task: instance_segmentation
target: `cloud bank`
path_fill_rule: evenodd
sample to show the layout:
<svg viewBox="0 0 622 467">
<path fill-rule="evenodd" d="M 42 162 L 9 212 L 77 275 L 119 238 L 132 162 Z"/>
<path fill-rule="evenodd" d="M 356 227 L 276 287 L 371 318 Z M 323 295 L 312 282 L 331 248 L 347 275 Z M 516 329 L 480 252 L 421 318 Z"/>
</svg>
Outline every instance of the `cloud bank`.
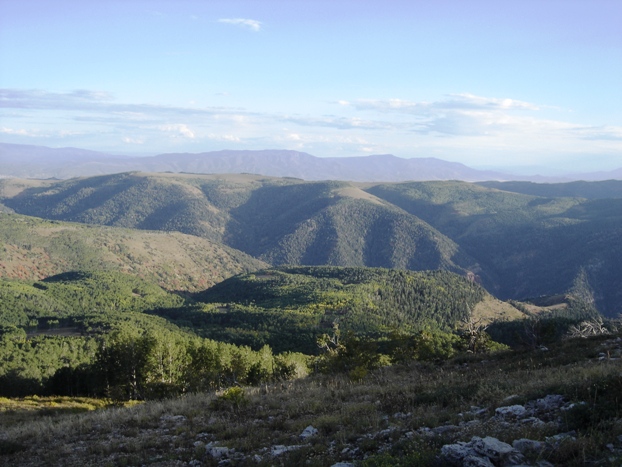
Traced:
<svg viewBox="0 0 622 467">
<path fill-rule="evenodd" d="M 120 102 L 108 92 L 89 90 L 62 92 L 0 88 L 0 115 L 3 119 L 0 135 L 8 142 L 79 146 L 101 150 L 130 151 L 138 145 L 155 153 L 168 150 L 201 151 L 232 148 L 243 149 L 278 148 L 302 150 L 321 156 L 339 156 L 372 153 L 391 153 L 404 157 L 437 157 L 473 165 L 483 165 L 492 159 L 511 160 L 513 165 L 540 163 L 545 158 L 557 162 L 583 159 L 589 162 L 596 157 L 612 166 L 621 164 L 618 157 L 622 151 L 622 127 L 590 125 L 566 120 L 568 113 L 543 104 L 503 97 L 486 97 L 467 93 L 447 95 L 437 100 L 421 101 L 402 99 L 343 99 L 327 104 L 330 114 L 299 114 L 255 111 L 232 107 L 173 106 Z"/>
</svg>

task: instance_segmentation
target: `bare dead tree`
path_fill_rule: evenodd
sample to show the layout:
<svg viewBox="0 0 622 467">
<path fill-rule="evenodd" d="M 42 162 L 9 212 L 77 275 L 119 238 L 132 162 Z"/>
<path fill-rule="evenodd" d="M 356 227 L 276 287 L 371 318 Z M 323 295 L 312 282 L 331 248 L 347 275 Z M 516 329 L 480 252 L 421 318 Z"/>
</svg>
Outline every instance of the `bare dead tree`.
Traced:
<svg viewBox="0 0 622 467">
<path fill-rule="evenodd" d="M 579 324 L 570 326 L 570 327 L 567 333 L 567 338 L 586 338 L 591 336 L 604 335 L 610 334 L 610 332 L 605 325 L 601 317 L 593 318 L 593 319 L 580 322 Z"/>
<path fill-rule="evenodd" d="M 462 319 L 462 335 L 467 341 L 467 348 L 469 352 L 476 352 L 484 332 L 488 329 L 489 325 L 484 323 L 482 318 L 476 319 L 474 317 L 471 309 L 467 303 L 467 310 L 468 312 L 466 317 Z"/>
</svg>

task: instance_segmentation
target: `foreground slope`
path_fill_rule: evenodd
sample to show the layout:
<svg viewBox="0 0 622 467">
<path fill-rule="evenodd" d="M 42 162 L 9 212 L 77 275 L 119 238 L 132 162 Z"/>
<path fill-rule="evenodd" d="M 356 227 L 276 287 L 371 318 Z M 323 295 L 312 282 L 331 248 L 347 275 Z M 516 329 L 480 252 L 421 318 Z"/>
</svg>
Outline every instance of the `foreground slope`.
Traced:
<svg viewBox="0 0 622 467">
<path fill-rule="evenodd" d="M 54 408 L 45 398 L 23 401 L 31 408 L 0 411 L 1 462 L 7 465 L 34 466 L 53 464 L 70 466 L 143 465 L 174 466 L 184 464 L 217 465 L 224 460 L 238 466 L 299 465 L 329 466 L 341 461 L 368 467 L 383 465 L 451 465 L 451 460 L 443 457 L 443 446 L 492 436 L 507 455 L 512 452 L 512 444 L 521 449 L 520 465 L 582 466 L 587 465 L 619 465 L 622 459 L 622 415 L 618 399 L 622 388 L 616 355 L 620 355 L 619 336 L 571 340 L 549 346 L 547 353 L 540 350 L 485 356 L 464 357 L 437 364 L 425 362 L 376 370 L 361 381 L 352 381 L 343 375 L 321 376 L 245 390 L 237 400 L 229 400 L 220 393 L 190 394 L 175 400 L 149 402 L 129 408 L 114 408 L 85 413 L 88 401 L 54 398 Z M 479 465 L 501 465 L 478 457 Z M 613 358 L 598 360 L 599 353 L 609 354 Z M 301 436 L 309 425 L 308 436 Z"/>
</svg>

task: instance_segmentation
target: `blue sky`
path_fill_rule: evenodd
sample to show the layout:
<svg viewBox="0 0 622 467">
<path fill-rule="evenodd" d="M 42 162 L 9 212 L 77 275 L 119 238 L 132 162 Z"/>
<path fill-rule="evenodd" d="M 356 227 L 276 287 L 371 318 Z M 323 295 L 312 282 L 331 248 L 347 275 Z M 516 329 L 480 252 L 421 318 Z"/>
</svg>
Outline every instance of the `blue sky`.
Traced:
<svg viewBox="0 0 622 467">
<path fill-rule="evenodd" d="M 168 152 L 198 152 L 222 149 L 293 149 L 319 156 L 353 156 L 390 153 L 400 157 L 436 157 L 478 167 L 517 167 L 524 172 L 537 167 L 556 167 L 567 171 L 612 169 L 622 166 L 622 0 L 553 0 L 319 1 L 315 0 L 189 1 L 128 0 L 122 1 L 0 0 L 0 141 L 58 147 L 70 146 L 124 154 L 154 154 Z"/>
</svg>

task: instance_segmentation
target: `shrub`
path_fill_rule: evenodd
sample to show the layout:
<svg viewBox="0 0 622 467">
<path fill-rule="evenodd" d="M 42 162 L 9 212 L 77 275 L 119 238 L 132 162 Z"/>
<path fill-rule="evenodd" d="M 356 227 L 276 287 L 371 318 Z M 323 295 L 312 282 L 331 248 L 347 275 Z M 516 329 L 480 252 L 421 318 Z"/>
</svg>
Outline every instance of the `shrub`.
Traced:
<svg viewBox="0 0 622 467">
<path fill-rule="evenodd" d="M 225 410 L 229 409 L 238 410 L 242 407 L 248 405 L 249 401 L 243 388 L 235 386 L 223 391 L 217 398 L 212 401 L 211 408 L 218 410 Z"/>
</svg>

